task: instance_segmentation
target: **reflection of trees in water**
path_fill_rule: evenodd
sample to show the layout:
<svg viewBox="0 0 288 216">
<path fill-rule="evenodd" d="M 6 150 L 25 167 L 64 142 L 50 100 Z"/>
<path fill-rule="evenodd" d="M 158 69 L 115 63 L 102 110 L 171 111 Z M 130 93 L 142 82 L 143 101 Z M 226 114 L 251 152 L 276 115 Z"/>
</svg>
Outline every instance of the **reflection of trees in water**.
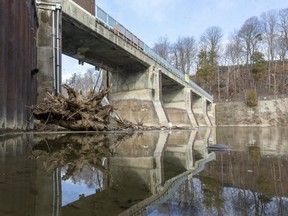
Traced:
<svg viewBox="0 0 288 216">
<path fill-rule="evenodd" d="M 260 160 L 261 155 L 260 151 L 260 147 L 256 145 L 252 146 L 248 146 L 248 151 L 249 155 L 254 163 L 257 164 Z"/>
<path fill-rule="evenodd" d="M 103 173 L 99 170 L 97 168 L 86 165 L 82 168 L 82 169 L 76 172 L 70 177 L 71 180 L 74 184 L 79 183 L 84 183 L 89 188 L 98 188 L 102 189 L 103 187 Z M 68 165 L 66 165 L 60 170 L 62 171 L 61 174 L 63 173 L 65 175 L 66 171 L 67 173 Z"/>
<path fill-rule="evenodd" d="M 191 181 L 186 181 L 167 202 L 161 205 L 157 208 L 158 212 L 168 215 L 173 215 L 177 213 L 179 215 L 288 215 L 288 198 L 284 191 L 285 189 L 280 193 L 276 192 L 282 187 L 277 187 L 272 184 L 275 182 L 281 184 L 281 178 L 286 177 L 286 174 L 284 166 L 287 162 L 279 159 L 273 160 L 271 159 L 264 162 L 260 160 L 252 162 L 258 165 L 254 167 L 255 173 L 250 173 L 254 178 L 249 177 L 250 181 L 248 183 L 246 175 L 240 173 L 236 176 L 234 176 L 234 182 L 229 182 L 228 178 L 224 183 L 220 174 L 217 178 L 214 165 L 210 164 L 206 165 L 213 169 L 214 173 L 213 175 L 211 170 L 208 172 L 200 173 L 198 177 L 194 177 Z M 267 170 L 271 170 L 272 175 L 267 174 Z M 244 163 L 246 170 L 250 168 Z M 239 160 L 239 163 L 243 163 L 243 160 Z M 257 166 L 259 170 L 255 170 Z"/>
<path fill-rule="evenodd" d="M 117 143 L 117 141 L 122 140 L 125 136 L 124 134 L 120 135 L 110 135 L 108 136 L 104 134 L 68 134 L 55 138 L 43 139 L 33 146 L 32 153 L 34 157 L 42 160 L 44 166 L 47 171 L 52 171 L 58 168 L 62 168 L 63 178 L 65 180 L 70 178 L 74 182 L 84 181 L 87 185 L 91 187 L 95 184 L 102 185 L 102 176 L 109 173 L 104 164 L 105 159 L 111 155 L 109 147 Z"/>
<path fill-rule="evenodd" d="M 241 215 L 287 215 L 288 211 L 288 202 L 287 198 L 281 197 L 270 197 L 262 193 L 254 192 L 250 190 L 241 189 L 237 188 L 225 188 L 225 194 L 226 200 L 230 200 L 232 208 L 236 214 Z"/>
<path fill-rule="evenodd" d="M 158 212 L 165 215 L 201 215 L 201 198 L 199 197 L 200 193 L 199 188 L 200 188 L 198 184 L 193 181 L 185 181 L 184 183 L 180 185 L 179 189 L 174 193 L 173 197 L 170 198 L 168 202 L 164 203 L 157 208 Z"/>
<path fill-rule="evenodd" d="M 211 179 L 195 178 L 191 181 L 186 181 L 185 184 L 181 185 L 174 195 L 165 203 L 164 203 L 157 208 L 158 212 L 167 215 L 244 215 L 287 215 L 288 211 L 288 198 L 274 197 L 268 197 L 262 193 L 254 192 L 253 191 L 239 188 L 227 187 L 222 187 L 220 182 L 215 182 Z"/>
<path fill-rule="evenodd" d="M 203 203 L 205 207 L 207 210 L 213 212 L 215 208 L 217 213 L 218 212 L 219 215 L 224 215 L 225 212 L 222 211 L 224 210 L 222 207 L 224 203 L 223 192 L 223 188 L 221 182 L 218 181 L 212 178 L 206 177 L 202 177 L 200 178 L 202 183 L 201 185 L 203 197 Z"/>
<path fill-rule="evenodd" d="M 220 140 L 217 136 L 217 143 L 226 143 L 232 146 L 232 151 L 228 154 L 216 154 L 217 160 L 207 164 L 204 170 L 199 175 L 194 177 L 192 181 L 188 181 L 179 188 L 169 200 L 157 208 L 158 211 L 166 215 L 267 215 L 288 215 L 288 156 L 281 149 L 285 150 L 285 146 L 287 142 L 287 129 L 281 133 L 277 139 L 280 141 L 278 146 L 271 134 L 271 129 L 261 129 L 262 133 L 252 133 L 253 129 L 243 129 L 235 131 L 224 128 L 219 134 Z M 263 133 L 266 131 L 270 133 Z"/>
</svg>

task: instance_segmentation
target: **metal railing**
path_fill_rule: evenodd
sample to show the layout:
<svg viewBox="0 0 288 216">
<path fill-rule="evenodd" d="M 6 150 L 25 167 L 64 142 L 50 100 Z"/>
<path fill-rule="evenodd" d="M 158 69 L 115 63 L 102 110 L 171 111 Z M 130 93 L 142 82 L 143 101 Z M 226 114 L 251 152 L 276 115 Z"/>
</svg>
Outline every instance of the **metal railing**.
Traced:
<svg viewBox="0 0 288 216">
<path fill-rule="evenodd" d="M 166 60 L 161 57 L 152 49 L 132 33 L 103 10 L 97 6 L 96 7 L 96 19 L 101 22 L 108 28 L 113 31 L 128 42 L 132 44 L 137 48 L 141 50 L 148 56 L 175 75 L 182 80 L 186 82 L 184 73 L 177 69 L 170 63 Z M 191 87 L 198 91 L 202 94 L 209 100 L 213 101 L 213 95 L 208 94 L 208 93 L 194 82 L 190 80 L 189 79 L 189 83 Z"/>
</svg>

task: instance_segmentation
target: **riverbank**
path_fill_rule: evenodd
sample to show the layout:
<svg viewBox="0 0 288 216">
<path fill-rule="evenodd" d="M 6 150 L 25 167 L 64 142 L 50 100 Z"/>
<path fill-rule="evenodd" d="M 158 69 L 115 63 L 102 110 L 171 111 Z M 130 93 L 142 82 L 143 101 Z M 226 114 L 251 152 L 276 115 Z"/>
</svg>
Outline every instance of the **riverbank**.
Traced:
<svg viewBox="0 0 288 216">
<path fill-rule="evenodd" d="M 233 126 L 231 125 L 240 126 L 288 126 L 288 98 L 280 98 L 282 99 L 264 100 L 259 100 L 257 107 L 249 107 L 243 102 L 233 102 L 217 103 L 215 108 L 215 112 L 216 126 Z"/>
</svg>

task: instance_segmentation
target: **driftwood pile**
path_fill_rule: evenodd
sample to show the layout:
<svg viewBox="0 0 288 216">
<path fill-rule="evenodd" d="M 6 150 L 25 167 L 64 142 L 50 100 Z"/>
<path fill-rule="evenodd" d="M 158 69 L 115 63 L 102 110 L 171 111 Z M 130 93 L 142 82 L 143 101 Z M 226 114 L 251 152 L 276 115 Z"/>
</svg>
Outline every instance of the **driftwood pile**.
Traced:
<svg viewBox="0 0 288 216">
<path fill-rule="evenodd" d="M 132 129 L 141 130 L 146 129 L 141 125 L 136 125 L 128 121 L 121 119 L 114 111 L 112 105 L 108 104 L 103 106 L 101 102 L 111 89 L 111 87 L 105 88 L 99 92 L 93 89 L 85 95 L 80 92 L 78 92 L 66 84 L 62 85 L 67 90 L 68 97 L 64 97 L 62 94 L 54 95 L 48 94 L 40 104 L 32 107 L 32 112 L 35 118 L 42 121 L 45 125 L 50 124 L 54 124 L 71 130 L 80 131 L 98 131 L 115 130 Z"/>
</svg>

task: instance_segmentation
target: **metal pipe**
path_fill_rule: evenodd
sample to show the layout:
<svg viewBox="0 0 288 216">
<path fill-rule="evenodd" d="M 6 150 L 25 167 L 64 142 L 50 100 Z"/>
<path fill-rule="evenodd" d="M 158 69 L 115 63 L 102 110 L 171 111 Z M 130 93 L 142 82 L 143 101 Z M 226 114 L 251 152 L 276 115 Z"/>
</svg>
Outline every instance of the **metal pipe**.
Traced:
<svg viewBox="0 0 288 216">
<path fill-rule="evenodd" d="M 61 58 L 60 41 L 60 15 L 61 5 L 57 4 L 56 5 L 56 94 L 61 93 L 61 88 L 60 90 L 61 84 L 60 76 L 61 70 Z"/>
<path fill-rule="evenodd" d="M 56 77 L 55 62 L 55 58 L 56 58 L 55 54 L 56 50 L 54 49 L 56 49 L 55 38 L 55 27 L 56 29 L 55 22 L 55 10 L 51 13 L 53 13 L 52 18 L 52 39 L 53 37 L 52 46 L 52 56 L 53 62 L 52 60 L 53 64 L 52 68 L 53 78 L 53 87 L 55 93 L 56 91 Z"/>
<path fill-rule="evenodd" d="M 60 172 L 61 174 L 61 168 L 56 168 L 53 172 L 53 205 L 53 211 L 52 216 L 58 216 L 60 215 L 61 201 L 61 177 Z"/>
</svg>

